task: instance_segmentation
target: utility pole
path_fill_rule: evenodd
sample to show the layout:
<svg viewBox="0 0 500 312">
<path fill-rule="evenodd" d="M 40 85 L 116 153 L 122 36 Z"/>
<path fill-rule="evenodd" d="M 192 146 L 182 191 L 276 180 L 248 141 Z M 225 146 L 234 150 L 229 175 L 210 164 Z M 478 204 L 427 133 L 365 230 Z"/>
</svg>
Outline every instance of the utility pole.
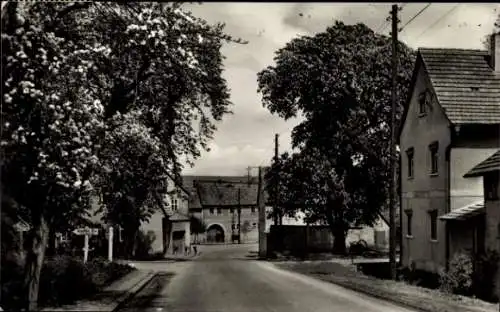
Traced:
<svg viewBox="0 0 500 312">
<path fill-rule="evenodd" d="M 396 251 L 396 240 L 395 217 L 395 178 L 396 174 L 395 151 L 395 117 L 397 101 L 397 83 L 396 79 L 398 70 L 398 53 L 397 49 L 398 37 L 398 12 L 399 8 L 398 5 L 392 5 L 391 15 L 392 23 L 392 31 L 391 35 L 392 41 L 392 99 L 391 122 L 390 154 L 391 172 L 389 196 L 390 222 L 390 241 L 389 239 L 390 246 L 389 259 L 390 265 L 391 277 L 394 281 L 396 278 L 396 259 L 395 255 Z"/>
<path fill-rule="evenodd" d="M 278 225 L 279 204 L 279 173 L 277 170 L 275 173 L 275 195 L 274 202 L 275 200 L 274 209 L 274 225 Z M 279 134 L 275 134 L 275 153 L 274 162 L 276 166 L 278 164 L 279 146 Z"/>
<path fill-rule="evenodd" d="M 266 226 L 266 215 L 264 197 L 264 190 L 262 178 L 262 167 L 259 167 L 258 174 L 258 195 L 257 199 L 258 209 L 258 228 L 259 250 L 259 258 L 264 259 L 267 254 L 267 242 L 265 230 Z"/>
<path fill-rule="evenodd" d="M 241 189 L 242 188 L 238 187 L 238 244 L 241 244 Z"/>
</svg>

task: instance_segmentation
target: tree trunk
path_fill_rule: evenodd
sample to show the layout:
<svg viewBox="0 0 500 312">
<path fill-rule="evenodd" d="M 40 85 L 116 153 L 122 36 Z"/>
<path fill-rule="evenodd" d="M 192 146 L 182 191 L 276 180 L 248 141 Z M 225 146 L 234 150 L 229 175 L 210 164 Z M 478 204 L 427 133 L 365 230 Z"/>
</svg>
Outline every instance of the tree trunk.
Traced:
<svg viewBox="0 0 500 312">
<path fill-rule="evenodd" d="M 334 254 L 345 255 L 346 253 L 346 233 L 342 225 L 339 225 L 334 228 L 336 229 L 332 229 L 334 237 L 333 247 L 332 251 Z"/>
<path fill-rule="evenodd" d="M 334 238 L 332 249 L 333 254 L 346 255 L 346 245 L 347 227 L 345 223 L 342 219 L 340 213 L 336 213 L 335 219 L 332 212 L 326 212 L 326 217 L 331 231 Z"/>
<path fill-rule="evenodd" d="M 27 238 L 27 250 L 26 259 L 25 280 L 26 294 L 27 298 L 26 302 L 28 311 L 33 311 L 37 309 L 38 296 L 39 292 L 40 277 L 48 241 L 49 231 L 49 227 L 46 219 L 42 216 L 40 216 L 38 222 L 34 223 L 29 236 Z"/>
</svg>

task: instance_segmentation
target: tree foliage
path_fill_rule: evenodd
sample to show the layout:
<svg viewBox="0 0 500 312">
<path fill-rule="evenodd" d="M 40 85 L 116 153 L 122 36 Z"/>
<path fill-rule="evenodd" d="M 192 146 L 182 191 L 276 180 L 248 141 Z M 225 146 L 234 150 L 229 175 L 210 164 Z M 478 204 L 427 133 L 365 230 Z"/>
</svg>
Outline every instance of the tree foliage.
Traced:
<svg viewBox="0 0 500 312">
<path fill-rule="evenodd" d="M 349 25 L 337 22 L 325 31 L 312 37 L 305 36 L 294 39 L 276 52 L 275 65 L 262 70 L 258 75 L 258 86 L 263 98 L 263 105 L 272 112 L 285 119 L 301 116 L 305 119 L 292 130 L 292 146 L 299 152 L 281 155 L 280 161 L 274 163 L 267 176 L 270 194 L 273 193 L 273 176 L 280 175 L 280 202 L 290 215 L 298 209 L 304 210 L 311 221 L 324 220 L 331 226 L 335 239 L 336 251 L 343 252 L 345 248 L 345 236 L 350 224 L 371 224 L 386 202 L 391 174 L 390 164 L 391 68 L 391 42 L 389 38 L 376 34 L 363 24 Z M 414 59 L 414 53 L 400 41 L 397 46 L 399 68 L 397 79 L 399 98 L 396 115 L 400 119 L 410 82 Z"/>
<path fill-rule="evenodd" d="M 168 175 L 178 178 L 183 158 L 191 165 L 216 131 L 215 123 L 230 111 L 229 92 L 226 82 L 222 77 L 222 56 L 220 50 L 224 42 L 242 42 L 225 34 L 223 24 L 211 25 L 185 11 L 179 3 L 113 3 L 107 2 L 57 3 L 30 2 L 26 3 L 9 3 L 2 11 L 2 93 L 4 104 L 2 115 L 2 147 L 5 154 L 2 179 L 5 190 L 19 205 L 19 213 L 34 226 L 28 238 L 30 246 L 27 261 L 27 280 L 30 310 L 35 308 L 38 281 L 49 230 L 55 225 L 69 227 L 74 219 L 89 214 L 92 196 L 102 196 L 106 220 L 129 224 L 133 230 L 151 215 L 153 206 L 161 205 L 166 194 Z"/>
</svg>

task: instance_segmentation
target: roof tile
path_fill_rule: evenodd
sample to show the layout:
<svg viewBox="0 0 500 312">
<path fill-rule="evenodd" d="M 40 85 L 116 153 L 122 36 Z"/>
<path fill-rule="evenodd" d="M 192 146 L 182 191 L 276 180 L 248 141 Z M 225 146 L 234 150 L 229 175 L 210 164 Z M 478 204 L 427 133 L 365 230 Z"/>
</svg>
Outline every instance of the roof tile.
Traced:
<svg viewBox="0 0 500 312">
<path fill-rule="evenodd" d="M 495 171 L 500 171 L 500 150 L 499 150 L 485 160 L 474 167 L 468 172 L 463 176 L 465 177 L 475 177 L 483 175 L 485 173 Z"/>
<path fill-rule="evenodd" d="M 487 51 L 458 49 L 436 49 L 420 48 L 419 51 L 426 68 L 440 104 L 443 108 L 451 122 L 455 124 L 500 124 L 500 75 L 495 73 L 489 65 L 489 55 Z"/>
</svg>

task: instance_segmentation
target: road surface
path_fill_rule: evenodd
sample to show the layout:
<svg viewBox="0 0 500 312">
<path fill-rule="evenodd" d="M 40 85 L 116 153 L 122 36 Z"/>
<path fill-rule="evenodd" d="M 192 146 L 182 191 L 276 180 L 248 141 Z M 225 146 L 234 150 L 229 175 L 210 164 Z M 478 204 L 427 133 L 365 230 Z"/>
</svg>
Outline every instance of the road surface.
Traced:
<svg viewBox="0 0 500 312">
<path fill-rule="evenodd" d="M 277 269 L 270 263 L 249 258 L 249 248 L 257 249 L 255 245 L 231 246 L 201 246 L 202 255 L 197 260 L 172 263 L 135 263 L 138 268 L 153 269 L 166 272 L 158 277 L 119 312 L 145 311 L 152 312 L 264 312 L 330 312 L 334 311 L 345 312 L 417 312 L 325 282 L 294 273 Z"/>
</svg>

